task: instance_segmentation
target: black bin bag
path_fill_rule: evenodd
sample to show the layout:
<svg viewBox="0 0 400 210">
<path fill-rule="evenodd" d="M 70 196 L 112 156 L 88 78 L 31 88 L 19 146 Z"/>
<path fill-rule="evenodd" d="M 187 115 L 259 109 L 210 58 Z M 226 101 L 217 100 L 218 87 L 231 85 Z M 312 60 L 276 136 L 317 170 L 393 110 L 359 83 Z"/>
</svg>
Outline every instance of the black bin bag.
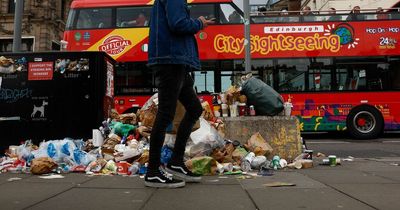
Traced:
<svg viewBox="0 0 400 210">
<path fill-rule="evenodd" d="M 271 87 L 259 79 L 252 77 L 248 78 L 250 79 L 245 80 L 242 86 L 242 92 L 248 99 L 248 105 L 254 105 L 257 115 L 263 115 L 274 116 L 279 114 L 284 108 L 283 103 L 283 99 L 279 93 L 278 93 Z"/>
</svg>

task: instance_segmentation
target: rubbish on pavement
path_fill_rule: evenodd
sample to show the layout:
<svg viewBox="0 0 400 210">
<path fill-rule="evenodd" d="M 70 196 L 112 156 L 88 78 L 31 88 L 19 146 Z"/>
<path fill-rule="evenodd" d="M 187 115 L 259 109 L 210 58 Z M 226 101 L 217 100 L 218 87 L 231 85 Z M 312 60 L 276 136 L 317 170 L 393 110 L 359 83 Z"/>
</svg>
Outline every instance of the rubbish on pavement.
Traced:
<svg viewBox="0 0 400 210">
<path fill-rule="evenodd" d="M 204 119 L 208 121 L 212 121 L 214 117 L 214 114 L 211 108 L 209 103 L 206 101 L 205 101 L 201 104 L 203 108 L 203 112 L 202 115 Z M 183 119 L 183 116 L 182 117 Z"/>
<path fill-rule="evenodd" d="M 300 160 L 301 164 L 302 164 L 302 168 L 305 169 L 314 167 L 313 166 L 313 160 L 303 159 L 305 160 Z"/>
<path fill-rule="evenodd" d="M 204 175 L 214 175 L 216 174 L 217 166 L 216 162 L 213 158 L 206 156 L 202 156 L 200 157 L 195 157 L 187 161 L 186 162 L 187 167 L 195 174 Z"/>
<path fill-rule="evenodd" d="M 165 164 L 164 165 L 168 164 L 172 156 L 172 150 L 167 146 L 163 146 L 161 150 L 161 156 L 160 161 L 161 159 L 161 164 Z"/>
<path fill-rule="evenodd" d="M 313 152 L 313 150 L 304 150 L 305 155 L 306 154 L 304 158 L 303 156 L 303 159 L 307 159 L 312 160 Z"/>
<path fill-rule="evenodd" d="M 281 168 L 285 168 L 288 164 L 286 160 L 284 159 L 280 159 L 280 160 L 279 164 Z"/>
<path fill-rule="evenodd" d="M 390 163 L 391 166 L 399 166 L 399 163 Z"/>
<path fill-rule="evenodd" d="M 241 165 L 241 170 L 244 172 L 249 172 L 251 170 L 251 166 L 250 162 L 246 160 L 242 160 Z"/>
<path fill-rule="evenodd" d="M 243 172 L 239 170 L 240 171 L 232 171 L 224 172 L 224 175 L 241 175 Z"/>
<path fill-rule="evenodd" d="M 326 155 L 322 153 L 318 152 L 316 156 L 317 157 L 326 157 Z"/>
<path fill-rule="evenodd" d="M 350 156 L 349 156 L 346 158 L 341 159 L 344 161 L 349 161 L 350 162 L 354 161 L 354 157 Z"/>
<path fill-rule="evenodd" d="M 295 186 L 297 185 L 293 183 L 283 182 L 272 182 L 268 183 L 262 185 L 264 186 L 269 187 L 284 187 L 291 186 Z"/>
<path fill-rule="evenodd" d="M 336 160 L 337 162 L 336 158 L 338 158 L 334 155 L 329 155 L 328 158 L 329 158 L 329 162 L 330 166 L 336 166 L 337 164 Z"/>
<path fill-rule="evenodd" d="M 276 155 L 275 155 L 272 160 L 270 166 L 272 168 L 275 170 L 279 169 L 281 167 L 280 164 L 280 157 Z"/>
<path fill-rule="evenodd" d="M 233 170 L 233 164 L 231 163 L 224 163 L 222 164 L 223 166 L 224 171 L 228 172 L 232 172 Z"/>
<path fill-rule="evenodd" d="M 217 165 L 217 170 L 219 174 L 222 174 L 224 171 L 224 166 L 217 161 L 216 163 Z"/>
<path fill-rule="evenodd" d="M 301 161 L 295 161 L 295 162 L 288 164 L 288 168 L 295 169 L 301 169 L 302 168 L 302 164 Z"/>
<path fill-rule="evenodd" d="M 134 175 L 138 173 L 140 168 L 140 164 L 138 162 L 134 162 L 128 169 L 129 174 Z"/>
<path fill-rule="evenodd" d="M 102 170 L 102 173 L 105 174 L 117 174 L 117 167 L 116 163 L 112 160 L 109 160 L 106 164 Z"/>
<path fill-rule="evenodd" d="M 258 156 L 254 157 L 254 158 L 251 163 L 250 162 L 252 168 L 255 169 L 259 169 L 267 160 L 268 159 L 264 156 Z"/>
<path fill-rule="evenodd" d="M 242 176 L 238 176 L 237 179 L 242 179 L 240 180 L 249 179 L 253 179 L 254 177 L 255 176 L 247 175 L 240 175 Z"/>
<path fill-rule="evenodd" d="M 245 146 L 245 148 L 251 152 L 253 152 L 257 155 L 255 156 L 260 156 L 264 155 L 266 156 L 270 155 L 273 151 L 273 149 L 266 141 L 261 135 L 258 131 L 257 133 L 253 134 L 251 137 L 244 146 Z"/>
<path fill-rule="evenodd" d="M 149 151 L 147 150 L 145 150 L 142 154 L 139 159 L 135 160 L 138 162 L 142 165 L 143 165 L 149 161 Z"/>
<path fill-rule="evenodd" d="M 116 162 L 117 168 L 117 173 L 120 175 L 128 175 L 128 169 L 130 166 L 131 165 L 127 162 L 125 161 L 121 161 L 117 163 Z"/>
<path fill-rule="evenodd" d="M 239 146 L 233 151 L 232 156 L 232 158 L 234 162 L 239 162 L 240 164 L 240 162 L 248 153 L 248 151 L 244 148 L 240 146 Z"/>
<path fill-rule="evenodd" d="M 48 157 L 43 157 L 39 158 L 36 158 L 32 160 L 31 166 L 30 170 L 32 174 L 40 175 L 41 174 L 51 173 L 53 170 L 57 168 L 57 163 L 52 159 Z"/>
<path fill-rule="evenodd" d="M 253 159 L 254 161 L 256 155 L 254 154 L 256 153 L 251 152 L 249 153 L 242 159 L 241 163 L 241 167 L 242 171 L 247 172 L 251 170 L 251 162 L 253 162 Z"/>
<path fill-rule="evenodd" d="M 262 167 L 258 173 L 257 174 L 257 175 L 264 176 L 271 176 L 273 175 L 273 171 L 268 168 L 264 167 Z"/>
<path fill-rule="evenodd" d="M 9 182 L 16 181 L 22 180 L 22 178 L 17 177 L 13 177 L 6 180 Z"/>
<path fill-rule="evenodd" d="M 111 117 L 103 121 L 98 129 L 92 129 L 92 138 L 86 141 L 82 139 L 78 140 L 68 139 L 43 141 L 38 147 L 28 140 L 19 146 L 11 145 L 6 153 L 6 157 L 0 158 L 0 172 L 12 172 L 19 173 L 32 171 L 32 174 L 81 172 L 91 175 L 142 175 L 146 173 L 149 157 L 149 137 L 152 125 L 157 111 L 158 99 L 156 93 L 137 113 L 119 114 L 114 110 L 111 111 Z M 191 133 L 190 138 L 186 147 L 184 159 L 188 167 L 194 173 L 202 175 L 213 175 L 217 173 L 228 175 L 242 175 L 245 179 L 257 176 L 269 176 L 273 174 L 272 169 L 278 170 L 286 167 L 298 169 L 312 167 L 312 161 L 308 164 L 306 159 L 312 159 L 313 150 L 306 150 L 292 162 L 292 155 L 284 156 L 286 147 L 279 148 L 274 152 L 271 146 L 276 144 L 273 139 L 268 143 L 258 132 L 253 134 L 243 146 L 240 141 L 225 139 L 225 129 L 223 118 L 218 119 L 213 110 L 221 114 L 220 109 L 227 108 L 221 113 L 229 116 L 228 107 L 231 107 L 231 116 L 237 116 L 236 106 L 240 105 L 240 116 L 249 115 L 248 104 L 245 96 L 240 94 L 240 90 L 235 87 L 232 87 L 222 95 L 216 95 L 216 102 L 213 101 L 213 107 L 205 101 L 202 104 L 205 110 L 198 122 L 198 129 Z M 175 134 L 167 134 L 162 148 L 161 159 L 161 164 L 167 164 L 171 157 L 176 138 Z M 185 114 L 185 108 L 180 104 L 172 124 L 166 129 L 170 133 L 176 132 L 177 126 Z M 340 164 L 340 159 L 336 158 L 336 164 Z M 282 155 L 272 157 L 274 153 Z M 350 162 L 353 157 L 348 157 Z M 300 153 L 296 152 L 295 157 Z"/>
<path fill-rule="evenodd" d="M 102 146 L 104 142 L 104 138 L 103 135 L 99 129 L 93 129 L 92 132 L 92 138 L 94 147 L 98 147 Z"/>
<path fill-rule="evenodd" d="M 224 145 L 224 140 L 219 134 L 217 130 L 213 127 L 212 127 L 210 123 L 203 118 L 200 118 L 200 128 L 190 134 L 190 137 L 195 145 L 200 143 L 201 142 L 205 143 L 210 144 L 212 148 L 221 147 Z"/>
<path fill-rule="evenodd" d="M 321 165 L 330 165 L 329 159 L 326 158 L 321 161 L 323 162 L 319 164 Z"/>
<path fill-rule="evenodd" d="M 52 175 L 44 176 L 39 176 L 39 178 L 44 179 L 59 179 L 66 178 L 62 175 L 58 174 L 50 174 Z"/>
</svg>

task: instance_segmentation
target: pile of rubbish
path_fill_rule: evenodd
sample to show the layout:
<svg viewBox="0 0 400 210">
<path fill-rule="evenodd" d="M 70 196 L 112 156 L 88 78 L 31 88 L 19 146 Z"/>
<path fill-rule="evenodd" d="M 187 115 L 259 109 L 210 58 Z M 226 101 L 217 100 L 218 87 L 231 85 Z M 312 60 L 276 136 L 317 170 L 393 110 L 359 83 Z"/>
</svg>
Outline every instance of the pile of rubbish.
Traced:
<svg viewBox="0 0 400 210">
<path fill-rule="evenodd" d="M 82 172 L 89 174 L 117 174 L 124 175 L 145 174 L 148 160 L 149 160 L 149 139 L 151 127 L 154 121 L 157 110 L 157 95 L 154 95 L 137 114 L 124 114 L 120 115 L 116 112 L 112 113 L 111 118 L 103 122 L 101 128 L 93 130 L 93 138 L 86 141 L 70 139 L 54 140 L 41 142 L 39 146 L 35 145 L 29 140 L 18 146 L 10 146 L 5 157 L 0 159 L 0 171 L 5 172 L 42 174 L 55 172 L 59 173 Z M 190 140 L 186 148 L 185 155 L 186 164 L 193 172 L 201 175 L 228 174 L 239 174 L 253 170 L 276 170 L 284 168 L 307 168 L 312 167 L 312 154 L 305 153 L 289 163 L 278 156 L 271 156 L 273 149 L 259 133 L 255 133 L 243 146 L 237 141 L 232 141 L 224 138 L 224 126 L 222 120 L 215 117 L 207 101 L 202 103 L 205 111 L 190 136 Z M 176 128 L 183 116 L 185 111 L 182 105 L 178 104 L 176 115 L 168 131 L 161 154 L 161 164 L 167 164 L 171 156 L 175 140 Z"/>
<path fill-rule="evenodd" d="M 100 175 L 108 175 L 113 174 L 126 175 L 145 174 L 149 158 L 150 138 L 151 128 L 154 122 L 157 111 L 158 102 L 157 93 L 146 102 L 146 103 L 137 113 L 124 114 L 120 115 L 115 110 L 111 114 L 111 118 L 104 121 L 99 128 L 93 130 L 92 138 L 86 141 L 66 138 L 61 140 L 42 141 L 39 146 L 35 145 L 29 140 L 18 146 L 10 146 L 4 157 L 0 158 L 0 172 L 29 173 L 36 174 L 82 172 L 87 174 Z M 262 175 L 272 175 L 271 171 L 287 168 L 299 169 L 304 168 L 309 168 L 313 166 L 312 151 L 304 149 L 304 153 L 292 160 L 281 159 L 278 155 L 273 155 L 273 149 L 260 133 L 255 133 L 243 144 L 236 140 L 225 139 L 223 117 L 228 117 L 228 109 L 231 117 L 247 115 L 255 115 L 253 108 L 260 114 L 276 114 L 282 112 L 284 107 L 282 98 L 271 90 L 264 84 L 258 84 L 257 80 L 247 77 L 242 90 L 231 87 L 227 92 L 214 97 L 212 106 L 206 101 L 202 102 L 203 110 L 202 116 L 194 127 L 187 145 L 184 157 L 187 165 L 194 173 L 202 175 L 227 174 L 241 174 L 255 169 Z M 170 161 L 175 141 L 175 135 L 178 127 L 185 114 L 185 110 L 182 104 L 178 103 L 173 121 L 167 129 L 167 133 L 161 153 L 161 163 L 165 165 Z M 255 98 L 263 94 L 252 95 L 247 93 L 259 86 L 269 90 L 271 94 L 260 99 Z M 273 108 L 268 110 L 263 110 L 263 106 L 256 106 L 260 104 L 270 103 Z M 268 102 L 262 102 L 263 98 L 273 98 Z M 329 157 L 329 162 L 333 161 L 333 158 Z"/>
</svg>

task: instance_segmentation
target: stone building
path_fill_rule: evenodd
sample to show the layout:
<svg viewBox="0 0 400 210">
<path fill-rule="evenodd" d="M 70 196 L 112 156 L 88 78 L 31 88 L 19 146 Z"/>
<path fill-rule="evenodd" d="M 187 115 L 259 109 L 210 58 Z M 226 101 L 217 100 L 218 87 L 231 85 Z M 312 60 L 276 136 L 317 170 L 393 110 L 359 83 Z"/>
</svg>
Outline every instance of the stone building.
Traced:
<svg viewBox="0 0 400 210">
<path fill-rule="evenodd" d="M 24 0 L 24 13 L 22 21 L 22 40 L 21 51 L 42 51 L 59 50 L 60 46 L 60 41 L 63 37 L 63 33 L 70 5 L 73 0 Z M 14 0 L 0 0 L 0 52 L 11 52 L 12 48 L 14 24 L 14 16 L 15 4 Z"/>
</svg>

